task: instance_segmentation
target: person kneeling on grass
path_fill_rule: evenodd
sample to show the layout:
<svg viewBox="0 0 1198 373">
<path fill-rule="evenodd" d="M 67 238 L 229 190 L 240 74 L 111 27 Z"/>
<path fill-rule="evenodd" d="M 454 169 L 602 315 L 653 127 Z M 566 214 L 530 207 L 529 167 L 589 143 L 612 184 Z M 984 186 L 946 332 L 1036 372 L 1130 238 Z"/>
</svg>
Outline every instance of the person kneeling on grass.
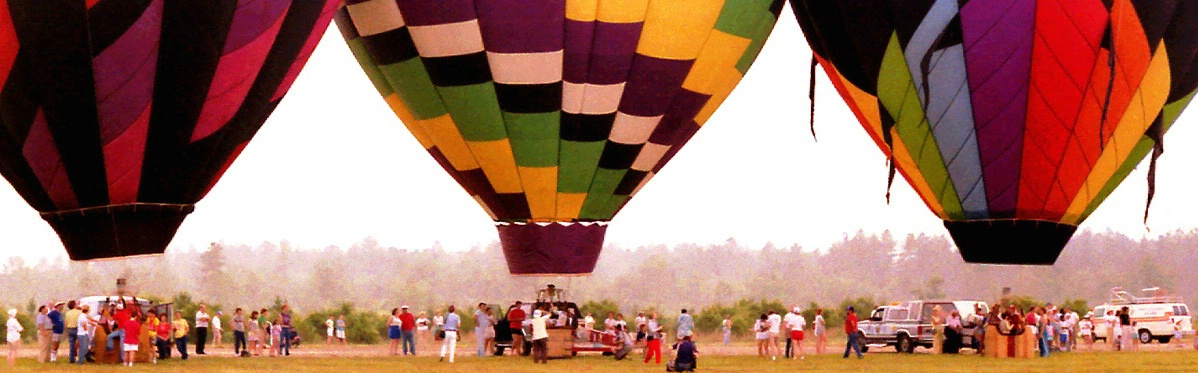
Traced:
<svg viewBox="0 0 1198 373">
<path fill-rule="evenodd" d="M 624 330 L 623 325 L 616 325 L 614 332 L 615 334 L 615 344 L 612 348 L 612 353 L 617 361 L 622 360 L 633 351 L 633 340 L 630 338 L 628 333 Z"/>
<path fill-rule="evenodd" d="M 668 366 L 668 371 L 679 372 L 693 372 L 697 367 L 697 361 L 698 351 L 690 335 L 681 338 L 683 339 L 673 347 L 677 352 L 672 363 L 672 368 Z"/>
</svg>

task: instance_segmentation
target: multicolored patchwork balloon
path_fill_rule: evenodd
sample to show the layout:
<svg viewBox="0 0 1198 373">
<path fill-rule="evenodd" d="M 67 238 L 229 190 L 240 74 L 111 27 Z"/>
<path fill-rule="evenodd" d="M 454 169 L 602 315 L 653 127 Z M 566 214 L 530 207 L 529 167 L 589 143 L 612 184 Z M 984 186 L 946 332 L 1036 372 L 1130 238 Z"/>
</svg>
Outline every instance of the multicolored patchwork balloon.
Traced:
<svg viewBox="0 0 1198 373">
<path fill-rule="evenodd" d="M 1175 0 L 796 0 L 791 3 L 817 59 L 865 128 L 927 204 L 943 220 L 967 262 L 1013 264 L 1053 264 L 1075 230 L 1154 148 L 1153 165 L 1163 148 L 1161 138 L 1192 99 L 1198 84 L 1198 69 L 1194 69 L 1198 45 L 1198 2 Z"/>
<path fill-rule="evenodd" d="M 436 160 L 483 206 L 496 222 L 511 274 L 584 274 L 592 272 L 601 249 L 607 221 L 694 135 L 741 79 L 759 53 L 784 3 L 780 0 L 348 0 L 334 18 L 362 67 L 395 113 Z"/>
<path fill-rule="evenodd" d="M 247 144 L 286 93 L 324 33 L 338 4 L 338 0 L 76 0 L 72 1 L 0 0 L 0 130 L 0 172 L 58 233 L 72 260 L 82 260 L 162 253 L 185 218 Z"/>
</svg>

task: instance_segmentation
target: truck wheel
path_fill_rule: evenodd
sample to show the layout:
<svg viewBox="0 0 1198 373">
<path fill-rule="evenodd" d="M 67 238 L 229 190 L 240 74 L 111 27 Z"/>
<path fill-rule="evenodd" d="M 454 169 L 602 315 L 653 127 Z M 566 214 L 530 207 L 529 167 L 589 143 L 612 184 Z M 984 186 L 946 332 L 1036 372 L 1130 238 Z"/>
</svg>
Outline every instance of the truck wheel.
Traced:
<svg viewBox="0 0 1198 373">
<path fill-rule="evenodd" d="M 897 352 L 902 353 L 913 353 L 914 349 L 914 345 L 906 335 L 899 335 L 896 342 L 895 346 Z"/>
<path fill-rule="evenodd" d="M 860 332 L 858 334 L 858 344 L 859 350 L 863 353 L 867 353 L 869 348 L 869 347 L 865 339 L 865 337 L 864 333 Z"/>
<path fill-rule="evenodd" d="M 1143 344 L 1147 344 L 1151 342 L 1152 338 L 1151 332 L 1145 329 L 1141 329 L 1138 334 L 1140 342 Z"/>
</svg>

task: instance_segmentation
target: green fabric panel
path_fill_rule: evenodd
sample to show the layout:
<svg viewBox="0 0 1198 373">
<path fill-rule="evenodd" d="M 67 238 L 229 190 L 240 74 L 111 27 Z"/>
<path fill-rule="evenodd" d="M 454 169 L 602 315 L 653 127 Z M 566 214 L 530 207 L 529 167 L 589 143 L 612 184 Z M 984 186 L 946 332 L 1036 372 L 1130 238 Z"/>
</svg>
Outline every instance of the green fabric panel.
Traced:
<svg viewBox="0 0 1198 373">
<path fill-rule="evenodd" d="M 1083 221 L 1095 211 L 1101 204 L 1130 174 L 1152 150 L 1154 146 L 1154 141 L 1145 136 L 1137 143 L 1130 154 L 1129 158 L 1125 161 L 1101 190 L 1096 197 L 1092 200 L 1083 213 L 1079 222 Z"/>
<path fill-rule="evenodd" d="M 503 116 L 511 142 L 517 166 L 532 167 L 552 167 L 558 164 L 560 129 L 560 112 L 527 114 L 508 113 L 504 112 Z"/>
<path fill-rule="evenodd" d="M 894 130 L 907 148 L 929 187 L 943 207 L 950 219 L 962 220 L 966 219 L 960 200 L 953 184 L 949 178 L 948 172 L 920 102 L 904 55 L 898 40 L 897 34 L 893 34 L 882 64 L 878 86 L 879 100 L 895 120 Z"/>
<path fill-rule="evenodd" d="M 729 34 L 735 35 L 747 38 L 752 38 L 757 30 L 757 24 L 763 16 L 773 17 L 765 8 L 761 8 L 756 0 L 727 0 L 724 5 L 718 18 L 714 28 Z"/>
<path fill-rule="evenodd" d="M 624 177 L 628 170 L 625 169 L 617 170 L 598 168 L 591 183 L 591 187 L 580 214 L 580 219 L 611 219 L 614 214 L 608 200 L 612 198 L 616 189 Z M 610 210 L 611 214 L 607 214 Z"/>
<path fill-rule="evenodd" d="M 507 138 L 507 132 L 498 102 L 493 83 L 487 82 L 474 85 L 437 87 L 448 111 L 455 122 L 464 139 L 468 141 L 493 141 Z"/>
<path fill-rule="evenodd" d="M 596 170 L 606 141 L 585 142 L 567 141 L 560 141 L 560 154 L 558 192 L 565 193 L 585 193 L 589 191 L 592 179 Z"/>
<path fill-rule="evenodd" d="M 760 13 L 754 12 L 759 15 L 755 19 L 754 27 L 751 33 L 744 36 L 753 39 L 736 65 L 736 69 L 741 72 L 742 76 L 746 73 L 762 51 L 767 39 L 775 26 L 776 20 L 773 14 L 766 11 L 761 11 Z"/>
<path fill-rule="evenodd" d="M 353 55 L 377 91 L 384 97 L 391 95 L 394 91 L 383 74 L 374 63 L 369 53 L 365 48 L 361 38 L 353 39 L 346 41 Z"/>
<path fill-rule="evenodd" d="M 631 197 L 627 196 L 608 195 L 604 197 L 595 199 L 592 205 L 589 196 L 587 202 L 584 206 L 579 218 L 583 220 L 611 220 L 617 212 L 628 202 Z M 592 207 L 592 210 L 588 210 L 588 206 Z"/>
<path fill-rule="evenodd" d="M 446 114 L 447 110 L 436 88 L 433 84 L 423 64 L 419 58 L 414 58 L 402 62 L 378 67 L 386 80 L 390 84 L 415 118 L 421 120 L 436 118 Z"/>
</svg>

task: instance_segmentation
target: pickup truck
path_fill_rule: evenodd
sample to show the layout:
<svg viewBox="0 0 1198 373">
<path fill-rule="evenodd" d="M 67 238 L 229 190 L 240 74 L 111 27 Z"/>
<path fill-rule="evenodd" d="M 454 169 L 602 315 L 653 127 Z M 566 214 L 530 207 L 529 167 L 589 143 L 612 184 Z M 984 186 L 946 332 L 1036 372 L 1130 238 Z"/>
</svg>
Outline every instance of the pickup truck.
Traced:
<svg viewBox="0 0 1198 373">
<path fill-rule="evenodd" d="M 954 310 L 960 312 L 963 326 L 962 341 L 964 347 L 971 347 L 973 343 L 974 325 L 969 321 L 974 314 L 974 307 L 980 304 L 983 309 L 988 309 L 985 302 L 971 301 L 928 301 L 918 300 L 877 307 L 868 319 L 858 324 L 864 351 L 870 346 L 894 346 L 897 352 L 911 353 L 918 347 L 932 348 L 934 336 L 931 321 L 932 310 L 937 306 L 941 308 L 943 317 L 947 318 Z"/>
</svg>

